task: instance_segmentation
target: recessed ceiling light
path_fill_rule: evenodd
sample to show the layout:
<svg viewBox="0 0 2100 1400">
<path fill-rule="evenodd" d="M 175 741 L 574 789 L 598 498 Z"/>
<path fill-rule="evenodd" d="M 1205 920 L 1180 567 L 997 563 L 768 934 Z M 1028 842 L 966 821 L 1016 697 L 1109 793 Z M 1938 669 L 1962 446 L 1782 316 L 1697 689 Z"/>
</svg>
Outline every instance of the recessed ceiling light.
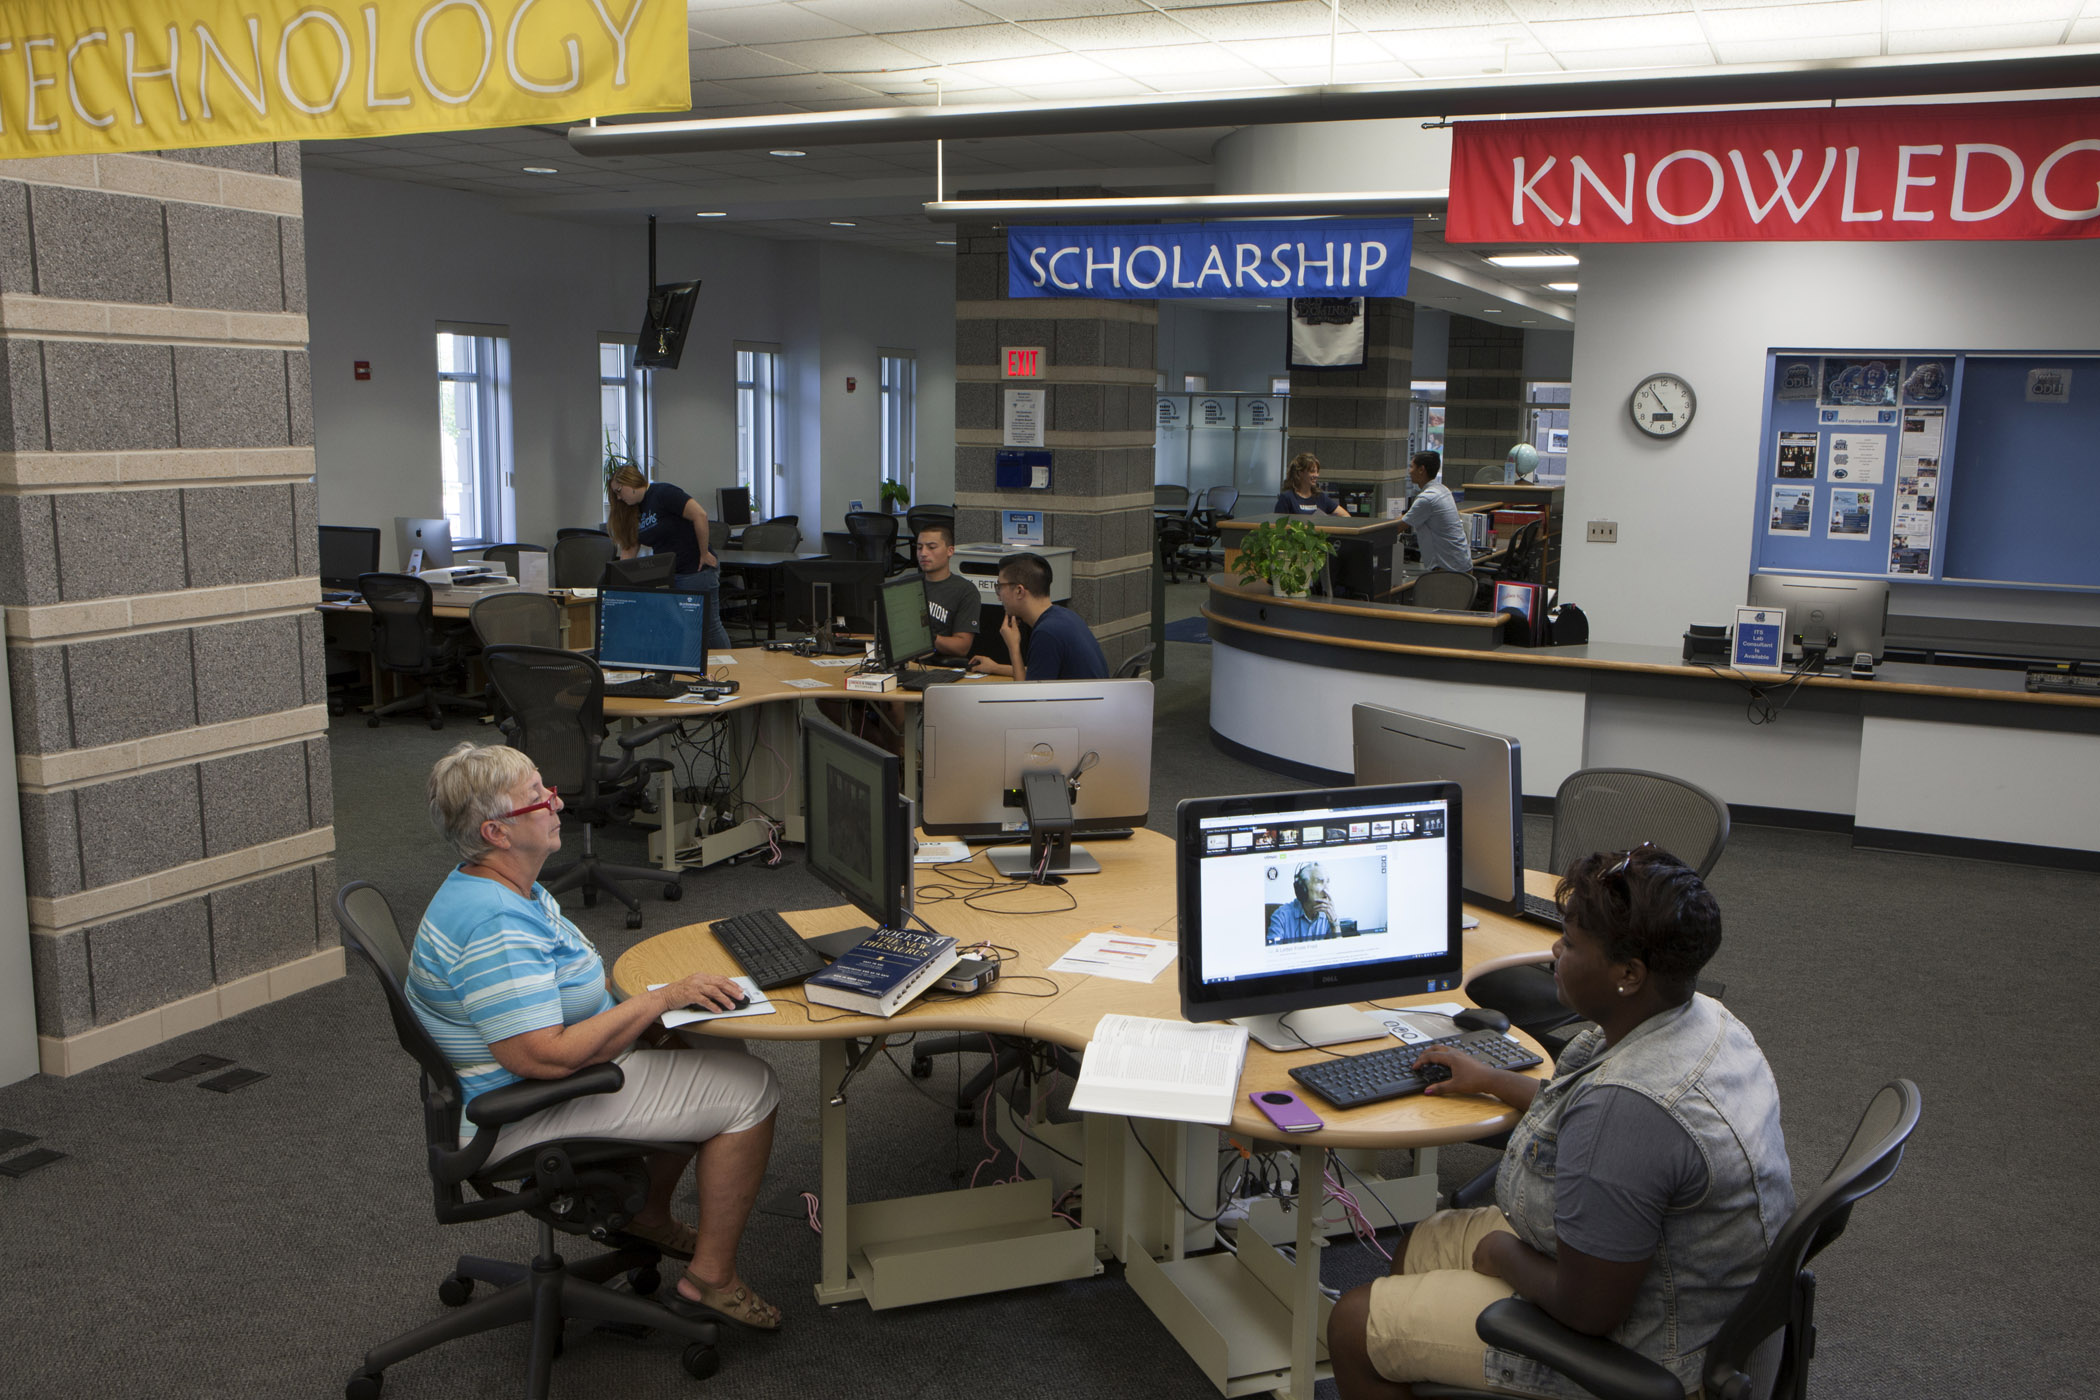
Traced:
<svg viewBox="0 0 2100 1400">
<path fill-rule="evenodd" d="M 789 149 L 775 149 L 768 152 L 770 156 L 785 158 L 798 158 L 807 156 L 807 151 Z"/>
<path fill-rule="evenodd" d="M 698 211 L 695 216 L 701 218 L 722 218 L 727 217 L 726 211 Z"/>
<path fill-rule="evenodd" d="M 957 240 L 934 240 L 936 246 L 948 246 L 952 247 L 957 245 Z"/>
<path fill-rule="evenodd" d="M 558 173 L 558 168 L 542 166 L 527 166 L 522 168 L 525 172 L 540 175 L 550 175 Z"/>
<path fill-rule="evenodd" d="M 830 225 L 836 227 L 856 227 L 858 222 L 854 221 L 830 220 Z"/>
<path fill-rule="evenodd" d="M 1533 318 L 1522 318 L 1521 324 L 1533 325 L 1539 323 Z"/>
<path fill-rule="evenodd" d="M 1576 293 L 1580 284 L 1575 282 L 1552 282 L 1544 284 L 1547 289 L 1565 293 Z"/>
<path fill-rule="evenodd" d="M 1560 253 L 1556 254 L 1508 254 L 1488 255 L 1485 260 L 1492 265 L 1507 268 L 1536 268 L 1579 266 L 1579 259 L 1576 255 Z"/>
<path fill-rule="evenodd" d="M 1504 314 L 1501 308 L 1491 308 L 1483 308 L 1482 313 L 1491 315 Z"/>
</svg>

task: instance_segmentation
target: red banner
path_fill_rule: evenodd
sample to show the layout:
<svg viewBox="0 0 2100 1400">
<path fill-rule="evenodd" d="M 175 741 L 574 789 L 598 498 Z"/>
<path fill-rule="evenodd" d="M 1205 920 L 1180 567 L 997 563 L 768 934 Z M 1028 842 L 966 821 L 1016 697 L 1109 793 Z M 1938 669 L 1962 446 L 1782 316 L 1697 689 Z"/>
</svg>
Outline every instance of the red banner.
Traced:
<svg viewBox="0 0 2100 1400">
<path fill-rule="evenodd" d="M 1454 128 L 1448 242 L 1577 244 L 1589 242 L 1999 240 L 2082 238 L 2100 236 L 2100 100 L 2056 102 L 1803 109 L 1516 121 L 1463 121 Z"/>
</svg>

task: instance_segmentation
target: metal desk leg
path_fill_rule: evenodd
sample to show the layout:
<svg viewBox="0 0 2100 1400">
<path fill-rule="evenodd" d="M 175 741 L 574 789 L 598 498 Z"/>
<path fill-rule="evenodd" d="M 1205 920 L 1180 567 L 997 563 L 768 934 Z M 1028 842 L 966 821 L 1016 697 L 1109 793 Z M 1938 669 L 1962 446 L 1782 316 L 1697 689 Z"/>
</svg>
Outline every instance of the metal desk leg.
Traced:
<svg viewBox="0 0 2100 1400">
<path fill-rule="evenodd" d="M 904 706 L 906 713 L 901 740 L 904 795 L 916 804 L 919 798 L 921 745 L 923 733 L 924 704 Z"/>
<path fill-rule="evenodd" d="M 831 1088 L 844 1080 L 848 1065 L 848 1043 L 837 1038 L 820 1041 L 818 1085 L 820 1132 L 820 1218 L 824 1227 L 820 1244 L 821 1270 L 815 1293 L 820 1304 L 833 1304 L 863 1297 L 862 1290 L 850 1280 L 848 1266 L 849 1228 L 848 1164 L 846 1104 L 831 1104 Z"/>
<path fill-rule="evenodd" d="M 1296 1259 L 1290 1304 L 1292 1313 L 1290 1387 L 1287 1393 L 1291 1400 L 1313 1400 L 1322 1322 L 1320 1271 L 1323 1241 L 1317 1226 L 1318 1211 L 1301 1208 L 1297 1213 Z M 1325 1181 L 1327 1149 L 1307 1144 L 1300 1149 L 1300 1183 Z"/>
</svg>

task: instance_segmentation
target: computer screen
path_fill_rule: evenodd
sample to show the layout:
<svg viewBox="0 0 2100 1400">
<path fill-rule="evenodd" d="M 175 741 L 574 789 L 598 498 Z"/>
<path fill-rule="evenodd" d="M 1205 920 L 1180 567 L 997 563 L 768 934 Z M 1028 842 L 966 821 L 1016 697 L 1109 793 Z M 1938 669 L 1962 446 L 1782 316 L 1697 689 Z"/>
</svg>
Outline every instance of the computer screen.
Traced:
<svg viewBox="0 0 2100 1400">
<path fill-rule="evenodd" d="M 752 492 L 749 487 L 723 487 L 718 490 L 718 510 L 717 523 L 727 527 L 739 527 L 753 523 Z"/>
<path fill-rule="evenodd" d="M 341 589 L 356 588 L 360 575 L 379 571 L 382 532 L 376 527 L 344 527 L 323 525 L 318 528 L 318 573 L 322 586 Z"/>
<path fill-rule="evenodd" d="M 1462 844 L 1462 884 L 1465 897 L 1505 912 L 1521 912 L 1524 885 L 1523 826 L 1520 743 L 1514 738 L 1381 706 L 1358 703 L 1352 710 L 1355 780 L 1360 787 L 1442 780 L 1458 782 L 1463 794 L 1466 818 Z"/>
<path fill-rule="evenodd" d="M 668 553 L 637 556 L 631 559 L 614 559 L 606 562 L 600 586 L 607 588 L 636 590 L 649 589 L 670 589 L 674 576 L 675 556 Z"/>
<path fill-rule="evenodd" d="M 606 589 L 598 595 L 597 658 L 601 667 L 698 673 L 706 673 L 706 595 L 653 590 Z"/>
<path fill-rule="evenodd" d="M 925 692 L 921 822 L 928 834 L 967 837 L 1028 836 L 1024 811 L 1007 801 L 1030 769 L 1052 769 L 1068 776 L 1082 768 L 1072 806 L 1076 833 L 1143 826 L 1149 808 L 1154 699 L 1153 683 L 1142 678 L 1093 681 L 1053 681 L 1010 684 L 967 682 L 931 687 Z"/>
<path fill-rule="evenodd" d="M 895 666 L 933 654 L 936 649 L 927 611 L 927 597 L 923 575 L 913 570 L 886 580 L 882 583 L 878 621 L 878 642 L 885 664 Z"/>
<path fill-rule="evenodd" d="M 414 550 L 422 549 L 420 569 L 449 568 L 454 562 L 449 520 L 441 518 L 422 518 L 396 517 L 398 568 L 407 573 Z"/>
<path fill-rule="evenodd" d="M 914 850 L 912 805 L 901 793 L 901 763 L 896 756 L 813 716 L 803 723 L 805 853 L 810 872 L 846 898 L 881 929 L 904 928 L 910 914 Z"/>
<path fill-rule="evenodd" d="M 1827 651 L 1830 662 L 1849 662 L 1858 652 L 1869 652 L 1878 662 L 1884 654 L 1889 588 L 1887 580 L 1781 575 L 1762 573 L 1750 575 L 1747 606 L 1785 609 L 1788 657 L 1798 657 L 1801 650 L 1795 639 L 1809 632 L 1812 641 L 1825 641 L 1834 632 L 1837 641 Z"/>
<path fill-rule="evenodd" d="M 1440 782 L 1187 800 L 1177 808 L 1177 881 L 1183 1016 L 1192 1022 L 1267 1015 L 1457 988 L 1461 969 L 1461 795 L 1457 783 Z"/>
<path fill-rule="evenodd" d="M 783 566 L 787 625 L 809 632 L 826 619 L 819 618 L 815 585 L 822 584 L 829 588 L 831 617 L 843 620 L 847 631 L 873 632 L 885 568 L 884 563 L 858 560 L 812 559 L 791 561 Z"/>
</svg>

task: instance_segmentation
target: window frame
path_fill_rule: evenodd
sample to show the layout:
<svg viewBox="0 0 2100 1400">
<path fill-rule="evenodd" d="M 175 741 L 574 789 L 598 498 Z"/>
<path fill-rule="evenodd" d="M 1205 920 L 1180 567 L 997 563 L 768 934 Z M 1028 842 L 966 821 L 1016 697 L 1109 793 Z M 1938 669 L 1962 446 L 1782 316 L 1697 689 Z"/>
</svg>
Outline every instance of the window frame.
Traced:
<svg viewBox="0 0 2100 1400">
<path fill-rule="evenodd" d="M 878 387 L 881 459 L 879 467 L 881 481 L 904 484 L 908 499 L 916 502 L 916 426 L 917 356 L 914 350 L 878 348 Z"/>
<path fill-rule="evenodd" d="M 638 338 L 631 334 L 600 332 L 597 338 L 601 442 L 603 454 L 616 454 L 631 458 L 653 479 L 653 464 L 656 458 L 655 399 L 653 382 L 655 370 L 635 363 Z M 620 392 L 620 440 L 612 440 L 604 409 L 605 390 L 617 388 Z M 604 351 L 613 345 L 621 349 L 624 374 L 618 377 L 605 374 Z"/>
<path fill-rule="evenodd" d="M 435 326 L 439 407 L 441 507 L 451 527 L 454 546 L 470 548 L 508 541 L 515 535 L 514 467 L 510 377 L 510 332 L 508 326 L 438 321 Z M 459 477 L 463 489 L 472 484 L 475 517 L 470 523 L 456 510 L 441 505 L 446 486 L 444 459 L 446 384 L 470 384 L 476 420 L 471 430 L 473 454 L 471 484 L 466 480 L 469 465 L 461 464 Z M 474 347 L 472 370 L 447 370 L 442 337 L 469 339 Z"/>
<path fill-rule="evenodd" d="M 785 370 L 782 346 L 772 343 L 735 341 L 732 347 L 735 355 L 736 453 L 739 486 L 751 490 L 753 519 L 758 522 L 779 515 L 782 473 L 781 442 L 784 408 L 782 386 Z"/>
</svg>

